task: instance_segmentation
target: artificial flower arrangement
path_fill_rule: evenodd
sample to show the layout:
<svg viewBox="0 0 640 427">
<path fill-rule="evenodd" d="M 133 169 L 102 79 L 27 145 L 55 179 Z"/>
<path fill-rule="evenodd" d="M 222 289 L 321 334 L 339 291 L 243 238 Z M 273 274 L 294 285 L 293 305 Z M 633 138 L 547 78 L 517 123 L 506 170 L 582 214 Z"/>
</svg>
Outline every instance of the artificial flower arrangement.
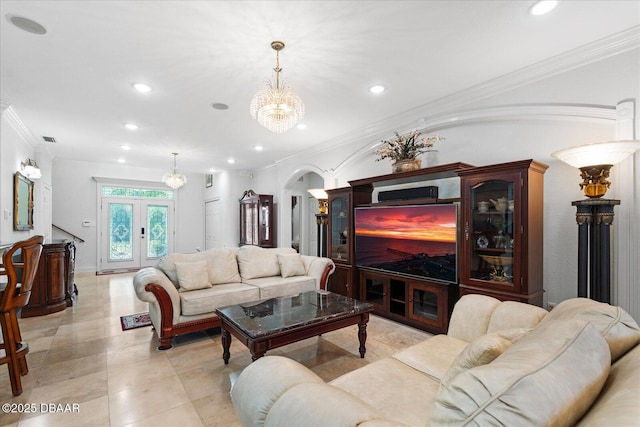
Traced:
<svg viewBox="0 0 640 427">
<path fill-rule="evenodd" d="M 382 140 L 383 145 L 374 152 L 379 156 L 378 161 L 389 158 L 395 161 L 416 159 L 419 155 L 432 150 L 434 143 L 446 139 L 441 136 L 432 136 L 420 138 L 421 133 L 418 129 L 408 134 L 402 135 L 395 131 L 396 137 L 388 140 Z"/>
</svg>

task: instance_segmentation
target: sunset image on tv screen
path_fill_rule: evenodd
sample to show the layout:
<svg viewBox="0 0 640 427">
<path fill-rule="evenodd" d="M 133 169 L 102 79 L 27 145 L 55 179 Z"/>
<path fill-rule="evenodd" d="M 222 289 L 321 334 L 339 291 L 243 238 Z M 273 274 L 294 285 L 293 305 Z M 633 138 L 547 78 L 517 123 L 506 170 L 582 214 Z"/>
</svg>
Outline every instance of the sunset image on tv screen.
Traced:
<svg viewBox="0 0 640 427">
<path fill-rule="evenodd" d="M 355 208 L 355 238 L 356 264 L 363 267 L 387 270 L 410 275 L 428 277 L 452 282 L 456 281 L 457 206 L 453 204 L 441 205 L 417 205 Z"/>
</svg>

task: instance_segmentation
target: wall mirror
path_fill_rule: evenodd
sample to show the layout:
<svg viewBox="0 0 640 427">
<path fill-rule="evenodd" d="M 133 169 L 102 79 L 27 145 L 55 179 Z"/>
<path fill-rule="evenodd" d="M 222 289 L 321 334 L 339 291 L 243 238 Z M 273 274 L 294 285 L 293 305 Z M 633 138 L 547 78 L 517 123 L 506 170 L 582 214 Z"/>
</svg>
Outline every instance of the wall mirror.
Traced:
<svg viewBox="0 0 640 427">
<path fill-rule="evenodd" d="M 33 194 L 34 186 L 33 182 L 19 172 L 15 172 L 14 191 L 14 230 L 28 230 L 33 229 L 33 218 L 34 196 Z"/>
</svg>

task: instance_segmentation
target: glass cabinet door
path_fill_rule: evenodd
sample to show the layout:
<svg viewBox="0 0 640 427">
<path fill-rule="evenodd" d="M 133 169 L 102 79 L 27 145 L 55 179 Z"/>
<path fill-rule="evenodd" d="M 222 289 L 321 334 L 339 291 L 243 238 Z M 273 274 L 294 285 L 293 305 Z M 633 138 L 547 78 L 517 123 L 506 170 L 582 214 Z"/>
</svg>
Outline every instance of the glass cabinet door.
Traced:
<svg viewBox="0 0 640 427">
<path fill-rule="evenodd" d="M 466 245 L 469 250 L 469 279 L 495 282 L 499 284 L 510 285 L 514 284 L 513 257 L 514 241 L 517 237 L 514 211 L 515 195 L 515 183 L 508 180 L 486 180 L 470 187 L 470 217 L 467 218 L 465 226 Z"/>
<path fill-rule="evenodd" d="M 348 196 L 337 196 L 330 199 L 330 225 L 329 229 L 331 232 L 331 252 L 330 256 L 335 260 L 340 260 L 346 263 L 349 262 L 349 214 Z"/>
</svg>

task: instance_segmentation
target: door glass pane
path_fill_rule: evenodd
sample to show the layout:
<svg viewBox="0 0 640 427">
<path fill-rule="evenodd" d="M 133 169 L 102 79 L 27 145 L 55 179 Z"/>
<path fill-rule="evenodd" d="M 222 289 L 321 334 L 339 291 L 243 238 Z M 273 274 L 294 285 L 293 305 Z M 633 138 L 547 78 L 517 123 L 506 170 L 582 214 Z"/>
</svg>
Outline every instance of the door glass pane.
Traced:
<svg viewBox="0 0 640 427">
<path fill-rule="evenodd" d="M 365 282 L 365 286 L 366 294 L 365 298 L 367 302 L 371 302 L 379 305 L 383 305 L 384 301 L 384 282 L 377 279 L 367 278 Z"/>
<path fill-rule="evenodd" d="M 102 186 L 102 195 L 106 197 L 124 197 L 145 198 L 168 199 L 173 199 L 174 195 L 174 190 L 143 189 L 126 187 L 122 187 Z"/>
<path fill-rule="evenodd" d="M 133 217 L 133 204 L 119 203 L 113 203 L 109 205 L 109 261 L 133 260 L 133 243 L 132 239 Z"/>
<path fill-rule="evenodd" d="M 338 259 L 349 261 L 348 230 L 348 209 L 347 198 L 343 197 L 335 197 L 331 202 L 331 243 L 332 251 L 331 258 Z"/>
<path fill-rule="evenodd" d="M 471 189 L 471 204 L 473 208 L 471 222 L 471 266 L 470 277 L 475 279 L 500 282 L 506 284 L 513 284 L 513 268 L 512 264 L 515 233 L 514 232 L 514 183 L 500 180 L 490 180 L 477 185 Z"/>
<path fill-rule="evenodd" d="M 147 237 L 147 258 L 158 258 L 167 255 L 168 241 L 168 206 L 159 206 L 149 205 L 147 212 Z"/>
<path fill-rule="evenodd" d="M 412 298 L 412 309 L 413 315 L 433 320 L 438 320 L 438 314 L 437 309 L 438 303 L 438 299 L 436 294 L 427 290 L 418 288 L 414 288 Z"/>
<path fill-rule="evenodd" d="M 262 234 L 263 240 L 270 240 L 269 215 L 269 200 L 263 200 L 261 208 L 262 214 L 261 216 L 262 220 L 261 226 L 262 230 Z M 260 243 L 260 240 L 257 241 Z"/>
</svg>

